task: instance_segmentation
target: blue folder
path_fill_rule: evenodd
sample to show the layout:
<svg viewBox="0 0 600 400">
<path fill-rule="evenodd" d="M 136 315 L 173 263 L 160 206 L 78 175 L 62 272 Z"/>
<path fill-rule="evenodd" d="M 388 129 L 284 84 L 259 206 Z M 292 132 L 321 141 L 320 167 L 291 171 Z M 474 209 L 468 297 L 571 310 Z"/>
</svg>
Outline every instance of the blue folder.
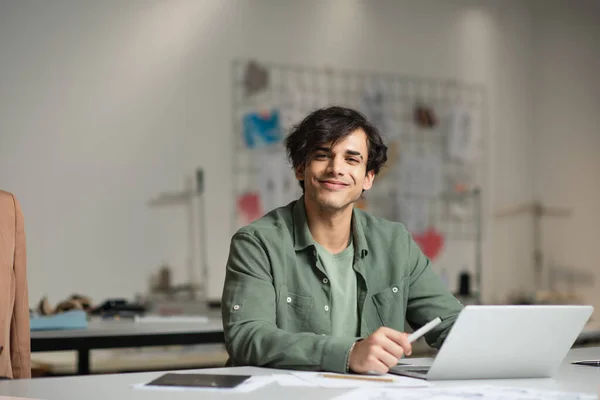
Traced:
<svg viewBox="0 0 600 400">
<path fill-rule="evenodd" d="M 30 331 L 51 330 L 64 330 L 83 329 L 87 329 L 88 325 L 87 315 L 85 311 L 77 310 L 70 311 L 50 316 L 32 316 L 30 319 Z"/>
</svg>

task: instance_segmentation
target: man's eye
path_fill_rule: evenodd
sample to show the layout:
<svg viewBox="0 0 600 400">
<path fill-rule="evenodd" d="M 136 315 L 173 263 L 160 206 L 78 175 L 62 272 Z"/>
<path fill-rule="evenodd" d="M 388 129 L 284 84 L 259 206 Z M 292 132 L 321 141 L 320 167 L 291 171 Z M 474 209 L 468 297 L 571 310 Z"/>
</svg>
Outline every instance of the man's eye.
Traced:
<svg viewBox="0 0 600 400">
<path fill-rule="evenodd" d="M 354 158 L 350 158 L 346 160 L 348 160 L 348 162 L 355 164 L 353 163 L 357 163 L 359 162 L 358 159 Z"/>
<path fill-rule="evenodd" d="M 327 155 L 323 153 L 319 153 L 321 154 L 316 154 L 315 157 L 317 159 L 326 159 L 327 157 Z"/>
</svg>

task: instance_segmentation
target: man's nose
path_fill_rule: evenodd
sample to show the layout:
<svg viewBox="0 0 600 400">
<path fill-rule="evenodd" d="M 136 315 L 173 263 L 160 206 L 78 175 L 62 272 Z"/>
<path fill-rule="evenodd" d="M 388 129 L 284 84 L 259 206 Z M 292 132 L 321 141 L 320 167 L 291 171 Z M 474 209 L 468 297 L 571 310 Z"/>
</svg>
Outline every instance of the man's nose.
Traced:
<svg viewBox="0 0 600 400">
<path fill-rule="evenodd" d="M 330 160 L 328 169 L 331 174 L 336 176 L 343 175 L 344 173 L 344 166 L 343 159 L 336 157 L 331 157 Z"/>
</svg>

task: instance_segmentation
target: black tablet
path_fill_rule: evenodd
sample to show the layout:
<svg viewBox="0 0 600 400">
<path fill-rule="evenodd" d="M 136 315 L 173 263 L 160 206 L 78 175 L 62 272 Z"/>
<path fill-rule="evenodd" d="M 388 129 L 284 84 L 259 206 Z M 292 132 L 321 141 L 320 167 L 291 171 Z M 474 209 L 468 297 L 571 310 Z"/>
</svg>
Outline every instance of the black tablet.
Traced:
<svg viewBox="0 0 600 400">
<path fill-rule="evenodd" d="M 184 387 L 224 388 L 234 388 L 249 378 L 251 377 L 247 375 L 228 375 L 206 374 L 178 373 L 167 373 L 152 381 L 146 384 L 146 386 L 161 386 Z"/>
</svg>

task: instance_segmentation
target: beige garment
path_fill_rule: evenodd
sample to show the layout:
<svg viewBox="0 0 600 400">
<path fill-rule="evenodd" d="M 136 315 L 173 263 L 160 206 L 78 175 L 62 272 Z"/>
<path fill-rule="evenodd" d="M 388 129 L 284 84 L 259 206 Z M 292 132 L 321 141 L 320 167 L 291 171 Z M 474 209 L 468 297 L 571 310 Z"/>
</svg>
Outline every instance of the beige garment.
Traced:
<svg viewBox="0 0 600 400">
<path fill-rule="evenodd" d="M 19 203 L 12 194 L 0 190 L 0 344 L 3 348 L 0 357 L 0 376 L 12 378 L 31 378 L 30 345 L 30 333 L 28 291 L 26 268 L 26 246 L 23 215 Z"/>
</svg>

